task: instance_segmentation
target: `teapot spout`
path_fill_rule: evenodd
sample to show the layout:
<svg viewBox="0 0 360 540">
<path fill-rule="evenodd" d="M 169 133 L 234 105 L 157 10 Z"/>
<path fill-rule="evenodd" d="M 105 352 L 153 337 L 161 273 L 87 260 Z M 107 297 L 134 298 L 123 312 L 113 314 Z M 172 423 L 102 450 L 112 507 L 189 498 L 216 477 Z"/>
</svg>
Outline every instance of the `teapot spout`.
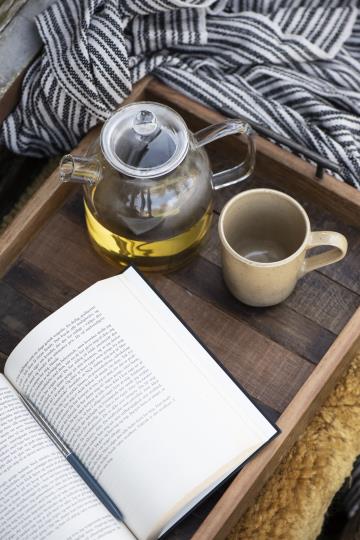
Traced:
<svg viewBox="0 0 360 540">
<path fill-rule="evenodd" d="M 75 156 L 68 154 L 61 159 L 60 166 L 60 182 L 73 182 L 92 186 L 98 183 L 101 179 L 101 169 L 100 162 L 95 158 L 88 158 L 80 156 Z"/>
</svg>

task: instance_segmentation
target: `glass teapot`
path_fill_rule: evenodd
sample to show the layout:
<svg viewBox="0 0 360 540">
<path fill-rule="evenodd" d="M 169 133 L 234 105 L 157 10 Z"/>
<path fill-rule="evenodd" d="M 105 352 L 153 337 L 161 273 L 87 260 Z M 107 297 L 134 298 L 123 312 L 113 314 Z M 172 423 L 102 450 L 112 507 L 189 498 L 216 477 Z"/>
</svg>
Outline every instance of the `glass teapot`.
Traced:
<svg viewBox="0 0 360 540">
<path fill-rule="evenodd" d="M 199 247 L 210 227 L 212 214 L 213 191 L 246 179 L 254 171 L 255 151 L 253 132 L 248 125 L 237 119 L 231 120 L 205 128 L 195 133 L 190 132 L 181 116 L 169 107 L 155 102 L 136 102 L 118 109 L 103 125 L 100 136 L 88 149 L 86 157 L 67 155 L 62 158 L 60 165 L 60 178 L 62 182 L 71 181 L 83 184 L 86 221 L 90 238 L 96 250 L 107 259 L 121 266 L 132 264 L 145 271 L 171 271 L 186 263 Z M 213 174 L 204 145 L 222 137 L 237 133 L 244 134 L 248 146 L 245 160 L 233 168 Z"/>
</svg>

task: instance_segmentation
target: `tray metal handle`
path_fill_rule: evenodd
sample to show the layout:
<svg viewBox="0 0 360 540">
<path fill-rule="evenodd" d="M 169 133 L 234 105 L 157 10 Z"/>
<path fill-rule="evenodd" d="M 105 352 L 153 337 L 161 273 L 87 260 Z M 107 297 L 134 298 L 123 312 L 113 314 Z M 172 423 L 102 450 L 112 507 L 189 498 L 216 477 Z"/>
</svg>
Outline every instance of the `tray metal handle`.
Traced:
<svg viewBox="0 0 360 540">
<path fill-rule="evenodd" d="M 342 175 L 342 169 L 338 164 L 331 161 L 326 158 L 302 145 L 297 143 L 282 135 L 277 133 L 270 129 L 252 121 L 246 117 L 242 116 L 239 118 L 250 125 L 258 134 L 274 140 L 275 141 L 286 146 L 295 152 L 301 154 L 316 163 L 316 170 L 315 175 L 317 179 L 322 179 L 324 174 L 325 169 L 331 170 L 333 172 Z"/>
</svg>

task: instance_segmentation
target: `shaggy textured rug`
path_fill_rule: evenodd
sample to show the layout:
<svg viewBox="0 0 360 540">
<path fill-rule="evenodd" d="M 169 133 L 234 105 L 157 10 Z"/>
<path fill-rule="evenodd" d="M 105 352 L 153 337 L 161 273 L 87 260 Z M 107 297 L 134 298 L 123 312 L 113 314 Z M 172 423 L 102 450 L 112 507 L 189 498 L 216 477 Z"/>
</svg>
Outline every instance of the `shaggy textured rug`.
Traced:
<svg viewBox="0 0 360 540">
<path fill-rule="evenodd" d="M 254 504 L 236 525 L 227 540 L 315 540 L 320 533 L 325 514 L 334 496 L 351 472 L 353 463 L 360 452 L 360 352 L 354 359 L 349 369 L 319 412 L 314 418 L 304 433 L 284 459 L 264 488 Z M 43 182 L 58 162 L 55 157 L 23 194 L 11 213 L 0 222 L 0 234 L 33 193 Z"/>
<path fill-rule="evenodd" d="M 349 369 L 319 412 L 313 419 L 301 437 L 283 460 L 258 497 L 255 503 L 235 526 L 227 540 L 315 540 L 320 533 L 325 514 L 335 494 L 341 487 L 346 477 L 350 475 L 354 461 L 360 453 L 360 352 L 354 359 Z"/>
</svg>

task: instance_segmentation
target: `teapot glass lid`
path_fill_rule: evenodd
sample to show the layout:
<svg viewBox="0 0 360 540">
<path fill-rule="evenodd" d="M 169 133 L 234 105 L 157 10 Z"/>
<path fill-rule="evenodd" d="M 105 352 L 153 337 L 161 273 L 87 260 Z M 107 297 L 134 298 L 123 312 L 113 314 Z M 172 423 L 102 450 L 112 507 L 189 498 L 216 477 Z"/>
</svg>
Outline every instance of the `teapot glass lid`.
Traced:
<svg viewBox="0 0 360 540">
<path fill-rule="evenodd" d="M 169 172 L 179 165 L 186 155 L 190 143 L 186 126 L 181 116 L 167 106 L 153 102 L 138 102 L 123 107 L 109 118 L 103 126 L 100 139 L 103 155 L 112 166 L 127 176 L 158 177 Z"/>
</svg>

